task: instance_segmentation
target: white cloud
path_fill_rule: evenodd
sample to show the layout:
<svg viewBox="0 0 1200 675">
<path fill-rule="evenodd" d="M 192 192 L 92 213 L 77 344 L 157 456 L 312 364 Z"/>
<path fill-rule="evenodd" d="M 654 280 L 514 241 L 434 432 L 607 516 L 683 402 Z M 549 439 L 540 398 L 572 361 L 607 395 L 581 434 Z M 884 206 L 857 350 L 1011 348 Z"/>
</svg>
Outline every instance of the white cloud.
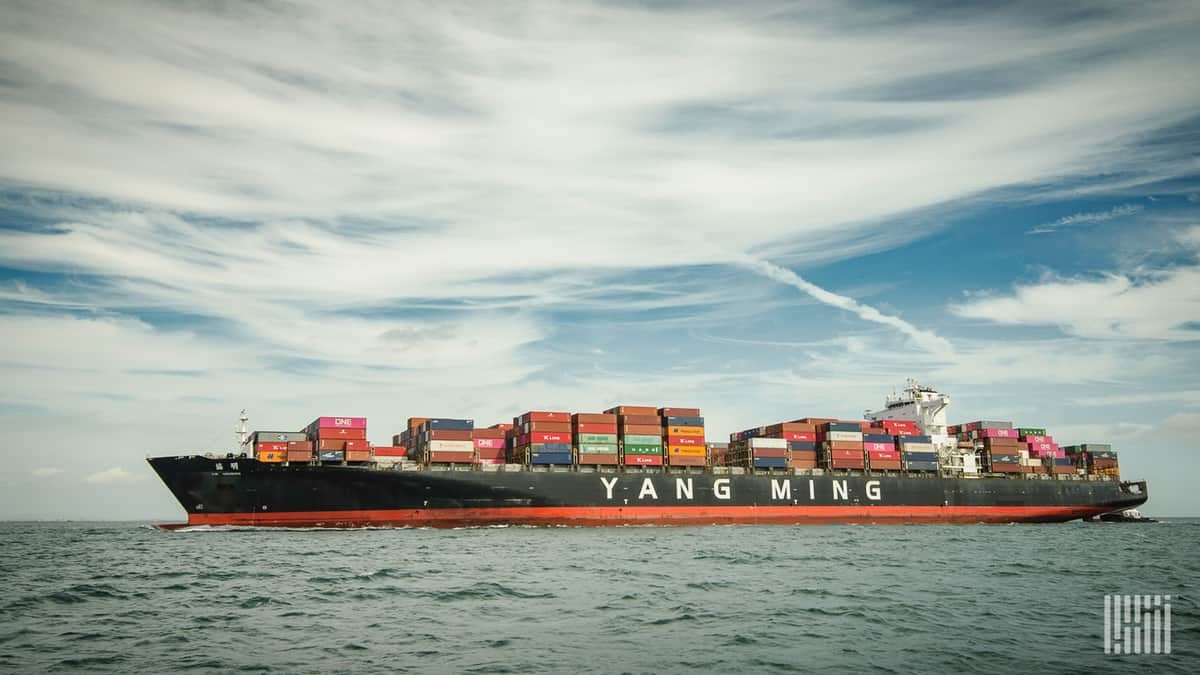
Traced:
<svg viewBox="0 0 1200 675">
<path fill-rule="evenodd" d="M 39 467 L 32 470 L 32 475 L 36 477 L 50 477 L 62 474 L 63 472 L 62 468 L 52 467 Z"/>
<path fill-rule="evenodd" d="M 1016 287 L 1011 295 L 979 298 L 950 307 L 957 316 L 1010 325 L 1036 325 L 1057 326 L 1070 334 L 1082 337 L 1104 339 L 1121 338 L 1192 341 L 1197 338 L 1196 324 L 1200 321 L 1200 266 L 1183 266 L 1136 278 L 1122 274 L 1110 274 L 1098 279 L 1058 279 Z"/>
<path fill-rule="evenodd" d="M 1102 222 L 1136 214 L 1142 211 L 1144 207 L 1138 204 L 1124 204 L 1112 208 L 1106 211 L 1090 212 L 1082 212 L 1061 218 L 1051 223 L 1040 225 L 1027 231 L 1027 234 L 1043 234 L 1053 232 L 1065 227 Z"/>
<path fill-rule="evenodd" d="M 90 474 L 84 479 L 87 483 L 98 484 L 127 483 L 141 480 L 143 476 L 139 476 L 119 466 L 115 466 L 107 469 Z"/>
</svg>

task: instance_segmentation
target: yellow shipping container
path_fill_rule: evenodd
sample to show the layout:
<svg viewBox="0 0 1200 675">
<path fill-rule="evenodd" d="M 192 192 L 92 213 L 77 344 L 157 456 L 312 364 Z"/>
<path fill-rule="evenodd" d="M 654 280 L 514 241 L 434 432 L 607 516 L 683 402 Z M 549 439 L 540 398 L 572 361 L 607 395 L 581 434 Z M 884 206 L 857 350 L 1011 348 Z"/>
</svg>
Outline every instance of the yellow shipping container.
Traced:
<svg viewBox="0 0 1200 675">
<path fill-rule="evenodd" d="M 257 455 L 257 460 L 266 463 L 281 463 L 285 461 L 287 457 L 287 451 L 260 451 Z"/>
<path fill-rule="evenodd" d="M 705 435 L 705 431 L 704 427 L 696 426 L 681 426 L 677 427 L 667 427 L 668 435 L 681 436 L 697 436 L 702 437 Z"/>
<path fill-rule="evenodd" d="M 706 457 L 706 448 L 703 446 L 669 446 L 668 453 L 671 457 L 672 456 Z"/>
</svg>

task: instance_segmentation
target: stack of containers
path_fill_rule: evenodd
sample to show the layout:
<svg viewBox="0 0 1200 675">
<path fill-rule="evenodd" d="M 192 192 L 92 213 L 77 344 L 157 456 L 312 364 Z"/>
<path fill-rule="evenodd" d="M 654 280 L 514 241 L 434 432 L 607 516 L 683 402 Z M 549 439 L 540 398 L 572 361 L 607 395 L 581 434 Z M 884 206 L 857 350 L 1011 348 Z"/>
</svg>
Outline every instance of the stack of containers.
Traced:
<svg viewBox="0 0 1200 675">
<path fill-rule="evenodd" d="M 400 434 L 393 435 L 392 441 L 393 447 L 404 447 L 407 451 L 407 456 L 412 457 L 418 457 L 417 449 L 421 424 L 427 421 L 429 418 L 410 417 L 407 421 L 407 426 L 405 431 Z"/>
<path fill-rule="evenodd" d="M 370 460 L 370 447 L 367 440 L 366 418 L 350 417 L 318 417 L 305 430 L 306 437 L 314 443 L 318 458 L 322 462 L 364 462 Z"/>
<path fill-rule="evenodd" d="M 1033 468 L 1021 463 L 1021 450 L 1018 430 L 1013 428 L 1012 422 L 984 421 L 977 421 L 962 425 L 962 433 L 984 451 L 984 463 L 992 473 L 1031 473 Z"/>
<path fill-rule="evenodd" d="M 418 425 L 416 453 L 425 462 L 431 464 L 472 464 L 475 460 L 474 442 L 472 438 L 474 430 L 474 421 L 470 419 L 438 418 L 428 418 Z"/>
<path fill-rule="evenodd" d="M 816 469 L 819 465 L 819 454 L 816 441 L 816 425 L 810 422 L 802 422 L 797 421 L 773 424 L 763 429 L 763 436 L 770 438 L 780 438 L 786 440 L 788 444 L 788 467 L 795 469 Z"/>
<path fill-rule="evenodd" d="M 706 443 L 706 445 L 709 461 L 711 466 L 727 466 L 729 463 L 729 454 L 730 444 L 722 442 Z"/>
<path fill-rule="evenodd" d="M 831 469 L 864 469 L 866 465 L 863 440 L 862 423 L 856 422 L 826 422 L 818 426 L 817 439 L 820 444 L 825 467 Z"/>
<path fill-rule="evenodd" d="M 606 413 L 601 414 L 587 413 L 578 413 L 571 416 L 572 431 L 579 465 L 615 465 L 619 464 L 618 419 L 616 414 Z"/>
<path fill-rule="evenodd" d="M 862 439 L 868 468 L 874 471 L 899 471 L 903 465 L 900 451 L 897 446 L 897 438 L 887 433 L 886 427 L 877 429 L 871 429 L 863 433 Z"/>
<path fill-rule="evenodd" d="M 878 423 L 884 430 L 885 433 L 891 436 L 913 436 L 922 435 L 918 425 L 915 421 L 907 420 L 896 420 L 888 419 Z"/>
<path fill-rule="evenodd" d="M 396 464 L 406 459 L 408 452 L 408 448 L 402 445 L 396 445 L 393 440 L 393 446 L 376 446 L 372 447 L 372 456 L 374 461 L 381 464 Z"/>
<path fill-rule="evenodd" d="M 766 428 L 757 428 L 733 434 L 729 449 L 728 459 L 732 465 L 762 469 L 787 468 L 789 463 L 789 441 L 783 438 L 773 438 L 762 435 Z"/>
<path fill-rule="evenodd" d="M 1073 473 L 1074 469 L 1064 450 L 1055 443 L 1053 437 L 1047 434 L 1045 428 L 1019 428 L 1017 431 L 1022 450 L 1027 451 L 1031 464 L 1036 464 L 1040 472 L 1046 472 L 1058 474 Z"/>
<path fill-rule="evenodd" d="M 910 434 L 911 435 L 898 435 L 894 437 L 898 448 L 900 452 L 904 470 L 912 472 L 938 472 L 938 454 L 930 436 Z"/>
<path fill-rule="evenodd" d="M 481 465 L 497 465 L 506 463 L 507 445 L 507 431 L 513 427 L 508 424 L 497 424 L 484 429 L 474 429 L 471 436 L 475 454 L 475 463 Z"/>
<path fill-rule="evenodd" d="M 308 441 L 305 432 L 295 432 L 256 431 L 251 436 L 250 441 L 253 445 L 254 455 L 258 461 L 270 463 L 289 462 L 308 462 L 312 460 L 312 444 Z"/>
<path fill-rule="evenodd" d="M 705 466 L 707 462 L 707 451 L 705 439 L 704 419 L 697 408 L 658 408 L 657 413 L 662 420 L 661 436 L 666 449 L 667 463 L 672 466 Z"/>
<path fill-rule="evenodd" d="M 1074 446 L 1067 446 L 1064 450 L 1068 457 L 1079 468 L 1091 475 L 1114 476 L 1119 476 L 1119 467 L 1118 456 L 1109 444 L 1101 444 L 1090 443 Z"/>
<path fill-rule="evenodd" d="M 553 465 L 568 466 L 573 463 L 572 438 L 572 416 L 569 412 L 546 411 L 529 411 L 514 420 L 514 429 L 518 435 L 515 440 L 514 453 L 519 462 L 534 465 Z"/>
<path fill-rule="evenodd" d="M 621 455 L 621 464 L 626 465 L 657 466 L 663 465 L 662 420 L 657 413 L 657 408 L 648 406 L 618 406 L 605 411 L 618 417 L 618 439 Z"/>
</svg>

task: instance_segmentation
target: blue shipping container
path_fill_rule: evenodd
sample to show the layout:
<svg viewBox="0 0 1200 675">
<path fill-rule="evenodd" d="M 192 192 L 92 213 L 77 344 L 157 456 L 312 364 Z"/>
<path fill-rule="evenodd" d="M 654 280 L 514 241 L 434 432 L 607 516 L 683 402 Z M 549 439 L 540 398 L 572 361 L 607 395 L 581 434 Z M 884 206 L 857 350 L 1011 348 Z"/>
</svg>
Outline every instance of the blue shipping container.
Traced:
<svg viewBox="0 0 1200 675">
<path fill-rule="evenodd" d="M 885 443 L 894 443 L 895 441 L 894 437 L 886 434 L 864 434 L 863 440 L 864 442 Z"/>
<path fill-rule="evenodd" d="M 997 454 L 993 453 L 990 460 L 994 463 L 1007 463 L 1014 464 L 1019 462 L 1020 457 L 1016 454 Z"/>
<path fill-rule="evenodd" d="M 539 443 L 530 445 L 531 452 L 536 453 L 570 453 L 573 446 L 569 443 Z"/>
<path fill-rule="evenodd" d="M 795 451 L 812 451 L 817 449 L 817 442 L 797 441 L 791 441 L 789 444 L 789 449 Z"/>
<path fill-rule="evenodd" d="M 915 471 L 936 471 L 938 467 L 936 462 L 906 462 L 905 465 L 906 470 Z"/>
<path fill-rule="evenodd" d="M 572 453 L 568 452 L 564 453 L 560 452 L 530 452 L 530 463 L 542 465 L 550 464 L 561 465 L 568 465 L 573 463 L 573 458 Z"/>
<path fill-rule="evenodd" d="M 319 451 L 319 461 L 344 461 L 344 451 Z"/>
<path fill-rule="evenodd" d="M 787 458 L 780 457 L 760 458 L 753 458 L 753 466 L 756 468 L 786 468 L 788 463 Z"/>
<path fill-rule="evenodd" d="M 937 452 L 904 452 L 903 457 L 906 461 L 931 462 L 937 462 Z"/>
<path fill-rule="evenodd" d="M 704 417 L 667 417 L 663 419 L 666 426 L 689 426 L 700 427 L 704 426 Z"/>
<path fill-rule="evenodd" d="M 474 421 L 470 419 L 433 418 L 426 421 L 428 429 L 447 430 L 474 430 Z"/>
<path fill-rule="evenodd" d="M 862 428 L 860 424 L 842 423 L 835 423 L 828 423 L 828 431 L 855 432 L 861 432 Z"/>
<path fill-rule="evenodd" d="M 926 436 L 898 436 L 894 437 L 899 444 L 916 443 L 931 443 L 932 441 L 930 436 L 924 435 Z"/>
</svg>

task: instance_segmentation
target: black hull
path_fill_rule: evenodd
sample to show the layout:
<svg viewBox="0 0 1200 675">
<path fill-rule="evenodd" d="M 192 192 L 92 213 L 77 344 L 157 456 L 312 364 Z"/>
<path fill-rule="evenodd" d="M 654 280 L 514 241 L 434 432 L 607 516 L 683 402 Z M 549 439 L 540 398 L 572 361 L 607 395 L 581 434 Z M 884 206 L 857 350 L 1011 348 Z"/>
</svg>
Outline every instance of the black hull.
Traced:
<svg viewBox="0 0 1200 675">
<path fill-rule="evenodd" d="M 958 478 L 867 473 L 811 475 L 780 472 L 773 474 L 664 473 L 662 469 L 597 472 L 386 470 L 360 466 L 265 464 L 249 458 L 218 459 L 194 456 L 152 458 L 149 462 L 189 515 L 187 525 L 231 525 L 308 527 L 419 526 L 449 527 L 510 524 L 554 525 L 713 524 L 758 523 L 793 524 L 843 522 L 1058 522 L 1089 517 L 1142 505 L 1147 499 L 1145 484 L 1046 476 Z"/>
</svg>

